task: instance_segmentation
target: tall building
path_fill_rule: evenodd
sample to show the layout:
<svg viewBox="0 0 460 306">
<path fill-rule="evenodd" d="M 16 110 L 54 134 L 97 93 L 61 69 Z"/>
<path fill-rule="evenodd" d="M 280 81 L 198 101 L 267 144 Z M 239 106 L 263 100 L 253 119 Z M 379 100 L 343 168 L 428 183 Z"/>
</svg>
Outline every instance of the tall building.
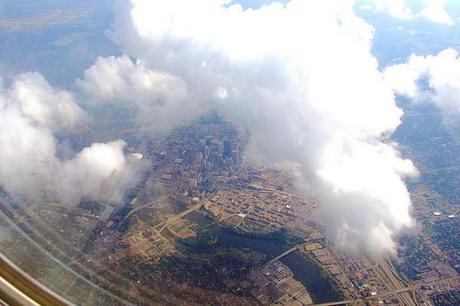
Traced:
<svg viewBox="0 0 460 306">
<path fill-rule="evenodd" d="M 232 151 L 232 157 L 233 167 L 235 167 L 239 165 L 240 161 L 240 156 L 238 148 Z"/>
<path fill-rule="evenodd" d="M 203 154 L 201 152 L 197 152 L 195 156 L 195 158 L 196 162 L 201 163 L 203 160 Z"/>
<path fill-rule="evenodd" d="M 194 189 L 197 188 L 198 184 L 198 182 L 196 178 L 191 178 L 190 177 L 189 182 L 190 187 Z"/>
<path fill-rule="evenodd" d="M 232 155 L 231 142 L 228 140 L 224 140 L 223 144 L 224 144 L 223 156 L 224 158 L 231 157 Z"/>
<path fill-rule="evenodd" d="M 224 166 L 226 169 L 230 169 L 233 165 L 233 162 L 231 157 L 226 157 L 223 162 Z"/>
</svg>

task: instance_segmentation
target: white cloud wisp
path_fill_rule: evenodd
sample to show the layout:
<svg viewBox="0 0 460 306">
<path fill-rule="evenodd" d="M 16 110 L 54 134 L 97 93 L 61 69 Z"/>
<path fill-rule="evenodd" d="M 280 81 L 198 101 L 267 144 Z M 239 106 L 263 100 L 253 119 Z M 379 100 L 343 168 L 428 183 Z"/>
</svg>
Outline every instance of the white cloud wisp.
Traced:
<svg viewBox="0 0 460 306">
<path fill-rule="evenodd" d="M 419 12 L 415 12 L 407 5 L 405 0 L 360 0 L 356 3 L 363 9 L 370 10 L 381 13 L 385 13 L 395 18 L 405 20 L 414 20 L 418 18 L 423 18 L 434 23 L 442 24 L 450 26 L 454 25 L 454 20 L 445 9 L 445 0 L 426 0 L 423 7 Z"/>
<path fill-rule="evenodd" d="M 386 68 L 384 73 L 386 81 L 389 85 L 397 94 L 408 97 L 415 103 L 432 103 L 441 110 L 447 124 L 453 120 L 458 120 L 460 113 L 460 57 L 458 51 L 454 49 L 446 49 L 435 55 L 422 56 L 412 55 L 406 63 L 394 65 Z"/>
</svg>

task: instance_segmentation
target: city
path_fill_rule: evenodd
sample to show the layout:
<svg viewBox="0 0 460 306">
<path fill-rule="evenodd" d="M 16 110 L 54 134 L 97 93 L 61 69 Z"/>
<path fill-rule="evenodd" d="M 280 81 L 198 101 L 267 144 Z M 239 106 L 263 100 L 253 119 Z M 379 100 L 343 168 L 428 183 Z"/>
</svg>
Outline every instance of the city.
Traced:
<svg viewBox="0 0 460 306">
<path fill-rule="evenodd" d="M 458 254 L 453 243 L 457 219 L 454 210 L 436 193 L 422 184 L 412 192 L 415 218 L 426 229 L 403 235 L 397 258 L 373 258 L 366 255 L 348 254 L 327 240 L 322 226 L 308 219 L 318 206 L 313 200 L 297 195 L 288 172 L 281 169 L 253 168 L 245 164 L 239 134 L 226 122 L 211 113 L 189 127 L 180 128 L 170 136 L 155 140 L 155 144 L 138 142 L 134 135 L 130 149 L 143 159 L 151 161 L 143 180 L 129 195 L 125 205 L 116 206 L 86 200 L 73 208 L 56 203 L 44 206 L 32 201 L 23 208 L 5 204 L 12 199 L 3 199 L 2 213 L 12 215 L 15 221 L 48 252 L 69 263 L 99 287 L 115 292 L 127 300 L 139 303 L 144 299 L 180 304 L 181 297 L 188 303 L 220 303 L 241 304 L 257 302 L 266 305 L 310 305 L 316 303 L 378 305 L 448 305 L 457 299 L 460 285 Z M 50 286 L 78 286 L 58 269 L 49 266 L 58 280 Z M 298 263 L 312 271 L 299 271 Z M 312 274 L 319 284 L 311 284 Z M 36 271 L 38 276 L 45 271 Z"/>
</svg>

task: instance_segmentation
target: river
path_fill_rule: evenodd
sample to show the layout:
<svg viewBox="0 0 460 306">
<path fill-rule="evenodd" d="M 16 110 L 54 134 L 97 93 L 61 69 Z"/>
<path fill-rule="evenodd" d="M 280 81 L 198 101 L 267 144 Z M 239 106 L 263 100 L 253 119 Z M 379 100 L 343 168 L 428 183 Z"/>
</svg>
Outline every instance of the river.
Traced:
<svg viewBox="0 0 460 306">
<path fill-rule="evenodd" d="M 294 278 L 301 282 L 310 293 L 315 303 L 324 303 L 343 300 L 341 296 L 334 288 L 328 278 L 323 275 L 319 267 L 315 264 L 298 253 L 294 252 L 280 260 L 291 269 L 294 274 Z M 197 212 L 192 212 L 184 218 L 207 227 L 218 239 L 218 242 L 213 246 L 219 248 L 225 247 L 246 248 L 256 251 L 265 255 L 268 260 L 277 256 L 292 247 L 283 243 L 241 235 L 225 229 L 215 224 L 212 220 Z"/>
</svg>

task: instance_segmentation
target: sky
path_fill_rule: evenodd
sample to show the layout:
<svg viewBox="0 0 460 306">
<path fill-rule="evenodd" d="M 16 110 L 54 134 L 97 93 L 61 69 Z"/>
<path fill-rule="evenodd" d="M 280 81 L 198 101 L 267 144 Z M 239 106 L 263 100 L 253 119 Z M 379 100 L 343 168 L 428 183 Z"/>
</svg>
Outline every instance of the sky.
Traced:
<svg viewBox="0 0 460 306">
<path fill-rule="evenodd" d="M 460 11 L 460 2 L 453 0 L 356 0 L 355 2 L 358 7 L 366 7 L 371 10 L 388 13 L 393 17 L 402 19 L 425 18 L 433 22 L 443 24 L 452 25 L 459 16 Z M 240 4 L 245 8 L 255 8 L 275 2 L 275 0 L 234 0 L 231 2 Z M 278 0 L 278 2 L 285 3 L 288 1 L 283 0 Z M 449 16 L 449 13 L 453 13 L 454 16 Z"/>
<path fill-rule="evenodd" d="M 263 5 L 269 4 L 275 1 L 272 0 L 237 0 L 232 2 L 237 3 L 241 5 L 246 8 L 257 8 Z M 285 2 L 287 1 L 283 0 L 282 0 L 278 2 L 286 3 Z"/>
</svg>

